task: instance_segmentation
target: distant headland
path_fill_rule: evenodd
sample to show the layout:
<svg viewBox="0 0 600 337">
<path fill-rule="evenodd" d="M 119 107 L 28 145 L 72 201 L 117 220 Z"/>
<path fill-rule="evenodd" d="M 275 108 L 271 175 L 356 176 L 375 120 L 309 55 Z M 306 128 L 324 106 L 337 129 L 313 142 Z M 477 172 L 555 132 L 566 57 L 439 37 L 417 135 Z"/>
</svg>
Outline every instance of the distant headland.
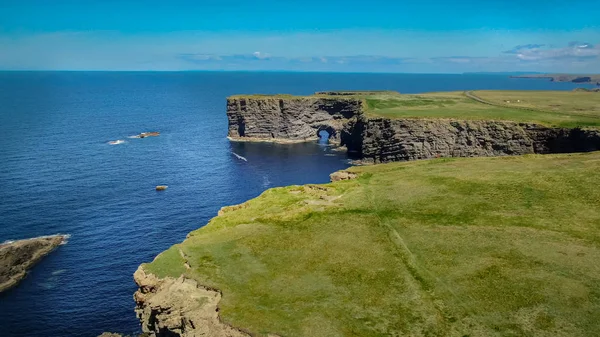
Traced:
<svg viewBox="0 0 600 337">
<path fill-rule="evenodd" d="M 586 83 L 600 85 L 600 74 L 521 74 L 517 75 L 511 75 L 510 78 L 546 78 L 551 80 L 549 81 L 558 82 Z"/>
</svg>

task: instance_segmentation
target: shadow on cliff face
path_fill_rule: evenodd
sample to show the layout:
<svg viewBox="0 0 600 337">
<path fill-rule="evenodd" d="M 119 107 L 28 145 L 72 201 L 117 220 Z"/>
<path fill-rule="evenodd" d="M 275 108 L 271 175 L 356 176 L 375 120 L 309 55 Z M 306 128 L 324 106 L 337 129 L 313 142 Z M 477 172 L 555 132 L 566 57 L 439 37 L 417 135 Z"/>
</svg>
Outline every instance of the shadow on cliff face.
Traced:
<svg viewBox="0 0 600 337">
<path fill-rule="evenodd" d="M 577 128 L 573 129 L 560 129 L 549 131 L 546 139 L 543 139 L 537 144 L 536 153 L 563 153 L 586 152 L 596 151 L 600 150 L 600 134 L 596 131 L 590 131 Z"/>
</svg>

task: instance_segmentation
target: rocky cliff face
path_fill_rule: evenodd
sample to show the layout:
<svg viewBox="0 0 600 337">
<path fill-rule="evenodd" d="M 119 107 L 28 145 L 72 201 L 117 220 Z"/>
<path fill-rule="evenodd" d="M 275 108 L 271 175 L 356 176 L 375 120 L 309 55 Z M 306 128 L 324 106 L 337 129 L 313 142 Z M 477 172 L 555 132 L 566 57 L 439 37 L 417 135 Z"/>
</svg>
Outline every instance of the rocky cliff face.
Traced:
<svg viewBox="0 0 600 337">
<path fill-rule="evenodd" d="M 160 279 L 151 274 L 146 274 L 141 266 L 134 274 L 134 278 L 140 289 L 133 295 L 136 302 L 136 312 L 141 323 L 143 332 L 149 336 L 160 337 L 195 337 L 199 336 L 222 337 L 245 337 L 249 335 L 220 321 L 217 305 L 222 297 L 220 292 L 200 286 L 195 281 L 181 277 L 177 279 L 171 278 Z"/>
<path fill-rule="evenodd" d="M 349 120 L 362 112 L 362 101 L 354 98 L 324 98 L 312 97 L 300 98 L 252 97 L 228 98 L 227 107 L 227 114 L 229 122 L 229 137 L 236 140 L 303 141 L 317 139 L 319 130 L 326 130 L 332 139 L 338 139 L 341 131 Z"/>
<path fill-rule="evenodd" d="M 383 162 L 434 158 L 439 157 L 464 157 L 518 155 L 538 153 L 558 153 L 581 152 L 600 150 L 600 131 L 575 129 L 551 128 L 534 124 L 494 121 L 423 120 L 415 119 L 406 119 L 394 120 L 378 118 L 362 120 L 358 124 L 364 124 L 354 127 L 357 131 L 353 132 L 352 141 L 348 143 L 348 149 L 363 161 L 376 163 Z"/>
<path fill-rule="evenodd" d="M 49 236 L 9 242 L 0 244 L 0 292 L 8 289 L 16 285 L 26 276 L 27 272 L 33 265 L 60 245 L 65 242 L 67 236 L 61 235 Z"/>
<path fill-rule="evenodd" d="M 276 98 L 272 97 L 232 98 L 228 100 L 227 114 L 229 121 L 229 137 L 234 140 L 302 141 L 316 139 L 319 131 L 324 129 L 330 134 L 330 138 L 340 145 L 346 146 L 351 157 L 367 162 L 373 163 L 441 157 L 461 157 L 515 155 L 538 153 L 561 153 L 600 150 L 600 131 L 576 129 L 554 128 L 533 124 L 502 121 L 470 121 L 435 119 L 403 119 L 369 118 L 363 113 L 363 102 L 359 99 L 341 96 L 329 98 L 312 97 L 298 98 Z"/>
</svg>

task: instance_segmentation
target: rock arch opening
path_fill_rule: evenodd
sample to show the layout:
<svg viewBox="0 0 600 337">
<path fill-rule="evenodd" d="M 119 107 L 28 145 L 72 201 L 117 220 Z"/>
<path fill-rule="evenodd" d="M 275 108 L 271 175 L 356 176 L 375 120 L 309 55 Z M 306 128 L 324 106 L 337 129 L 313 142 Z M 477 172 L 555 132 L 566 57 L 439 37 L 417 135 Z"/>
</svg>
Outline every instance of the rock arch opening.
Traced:
<svg viewBox="0 0 600 337">
<path fill-rule="evenodd" d="M 329 126 L 322 126 L 317 129 L 317 135 L 319 144 L 328 144 L 330 139 L 337 139 L 337 133 L 335 129 L 333 127 Z"/>
</svg>

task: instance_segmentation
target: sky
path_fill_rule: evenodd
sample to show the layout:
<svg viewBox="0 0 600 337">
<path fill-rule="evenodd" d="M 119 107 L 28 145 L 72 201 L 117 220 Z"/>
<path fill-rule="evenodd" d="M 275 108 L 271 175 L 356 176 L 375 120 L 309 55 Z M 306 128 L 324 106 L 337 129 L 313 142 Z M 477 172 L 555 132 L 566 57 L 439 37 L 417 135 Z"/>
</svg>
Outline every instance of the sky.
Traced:
<svg viewBox="0 0 600 337">
<path fill-rule="evenodd" d="M 600 0 L 429 0 L 425 1 L 379 0 L 319 0 L 246 0 L 172 1 L 83 0 L 0 0 L 0 70 L 142 70 L 165 71 L 194 70 L 226 70 L 445 73 L 480 72 L 533 72 L 600 73 Z"/>
</svg>

